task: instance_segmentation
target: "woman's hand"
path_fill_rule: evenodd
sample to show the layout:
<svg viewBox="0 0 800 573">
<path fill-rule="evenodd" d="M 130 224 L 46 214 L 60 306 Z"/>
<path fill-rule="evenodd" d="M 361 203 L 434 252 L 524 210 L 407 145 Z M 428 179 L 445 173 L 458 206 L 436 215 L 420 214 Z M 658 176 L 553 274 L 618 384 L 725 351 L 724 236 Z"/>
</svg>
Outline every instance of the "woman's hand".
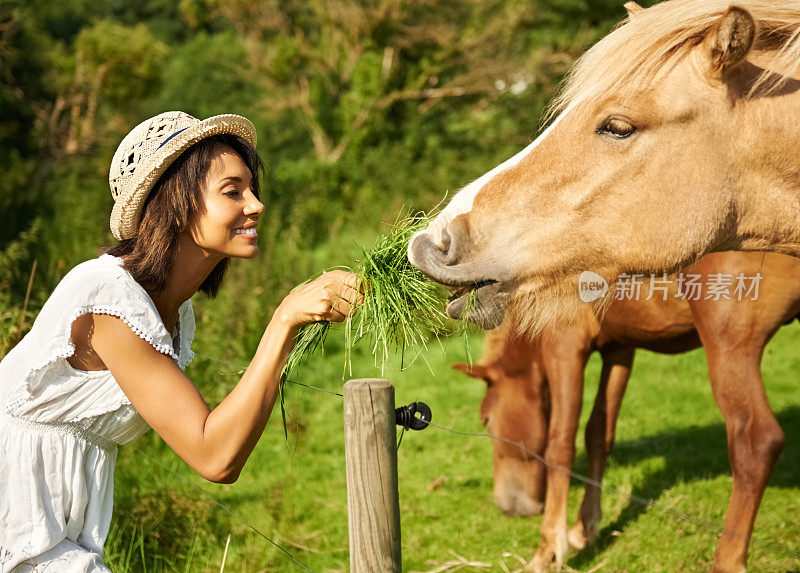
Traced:
<svg viewBox="0 0 800 573">
<path fill-rule="evenodd" d="M 312 282 L 300 286 L 285 297 L 276 312 L 276 316 L 279 316 L 290 325 L 298 327 L 307 324 L 320 321 L 339 322 L 354 313 L 358 305 L 363 304 L 363 287 L 359 278 L 355 274 L 339 270 L 324 273 Z"/>
</svg>

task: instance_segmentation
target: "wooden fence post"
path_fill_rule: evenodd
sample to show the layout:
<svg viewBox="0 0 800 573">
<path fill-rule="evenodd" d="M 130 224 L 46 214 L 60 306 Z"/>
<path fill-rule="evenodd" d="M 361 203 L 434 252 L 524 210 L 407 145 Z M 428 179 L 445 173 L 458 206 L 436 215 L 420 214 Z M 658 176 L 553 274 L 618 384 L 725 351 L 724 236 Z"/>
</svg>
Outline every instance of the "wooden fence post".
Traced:
<svg viewBox="0 0 800 573">
<path fill-rule="evenodd" d="M 401 573 L 401 545 L 397 466 L 394 388 L 389 382 L 381 379 L 358 379 L 348 381 L 344 386 L 344 416 L 350 559 L 351 573 Z"/>
</svg>

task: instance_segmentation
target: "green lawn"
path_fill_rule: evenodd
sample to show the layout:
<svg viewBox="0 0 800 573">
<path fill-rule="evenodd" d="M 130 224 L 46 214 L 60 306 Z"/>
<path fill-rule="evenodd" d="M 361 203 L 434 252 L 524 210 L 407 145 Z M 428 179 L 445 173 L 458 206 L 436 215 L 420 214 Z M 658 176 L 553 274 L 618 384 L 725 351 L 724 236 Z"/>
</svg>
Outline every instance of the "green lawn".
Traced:
<svg viewBox="0 0 800 573">
<path fill-rule="evenodd" d="M 200 480 L 151 432 L 136 443 L 120 449 L 116 483 L 116 515 L 106 561 L 116 571 L 220 571 L 227 537 L 231 536 L 224 571 L 303 571 L 262 538 L 194 490 L 195 484 L 291 552 L 300 562 L 317 572 L 348 570 L 348 549 L 342 405 L 340 397 L 292 386 L 287 395 L 289 442 L 287 447 L 278 410 L 236 485 L 213 485 Z M 707 571 L 727 506 L 731 485 L 723 421 L 712 399 L 702 350 L 671 357 L 639 352 L 618 428 L 617 443 L 606 474 L 601 539 L 596 546 L 569 556 L 567 564 L 577 571 Z M 430 429 L 405 434 L 398 456 L 404 571 L 430 571 L 461 558 L 489 566 L 462 570 L 518 571 L 535 550 L 541 518 L 508 518 L 492 505 L 491 441 Z M 787 446 L 773 474 L 758 517 L 749 563 L 750 571 L 800 571 L 800 403 L 797 380 L 800 369 L 800 324 L 785 327 L 767 349 L 763 368 L 770 400 L 787 437 Z M 456 338 L 443 346 L 433 343 L 428 353 L 401 372 L 396 365 L 383 374 L 395 384 L 398 405 L 420 400 L 430 404 L 437 424 L 474 432 L 483 431 L 477 412 L 484 386 L 450 369 L 448 364 L 465 359 L 464 343 Z M 292 377 L 301 382 L 341 391 L 342 356 L 334 332 L 325 356 Z M 188 371 L 211 399 L 219 399 L 236 380 L 236 369 L 198 356 Z M 599 357 L 589 361 L 583 418 L 587 418 L 597 385 Z M 354 355 L 353 377 L 381 375 L 364 352 Z M 574 519 L 583 489 L 574 479 L 570 494 L 570 521 Z M 667 512 L 630 501 L 629 493 L 655 500 Z M 576 471 L 587 472 L 582 438 L 579 442 Z M 206 354 L 215 346 L 198 332 L 197 346 Z M 472 336 L 471 347 L 474 357 L 480 353 L 480 336 Z"/>
</svg>

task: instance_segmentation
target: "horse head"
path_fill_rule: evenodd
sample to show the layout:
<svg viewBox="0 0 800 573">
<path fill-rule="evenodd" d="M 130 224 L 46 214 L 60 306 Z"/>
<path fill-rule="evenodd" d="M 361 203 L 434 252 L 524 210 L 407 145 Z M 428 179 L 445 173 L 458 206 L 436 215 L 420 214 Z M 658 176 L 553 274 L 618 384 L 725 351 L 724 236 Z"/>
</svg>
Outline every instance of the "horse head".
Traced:
<svg viewBox="0 0 800 573">
<path fill-rule="evenodd" d="M 494 333 L 487 337 L 486 350 L 478 363 L 470 365 L 458 363 L 453 368 L 486 383 L 486 392 L 480 407 L 481 418 L 489 434 L 498 439 L 492 440 L 493 454 L 493 493 L 496 506 L 506 515 L 532 515 L 541 513 L 544 505 L 546 468 L 534 455 L 542 456 L 546 447 L 549 412 L 549 397 L 540 367 L 529 343 L 511 339 L 504 334 Z"/>
</svg>

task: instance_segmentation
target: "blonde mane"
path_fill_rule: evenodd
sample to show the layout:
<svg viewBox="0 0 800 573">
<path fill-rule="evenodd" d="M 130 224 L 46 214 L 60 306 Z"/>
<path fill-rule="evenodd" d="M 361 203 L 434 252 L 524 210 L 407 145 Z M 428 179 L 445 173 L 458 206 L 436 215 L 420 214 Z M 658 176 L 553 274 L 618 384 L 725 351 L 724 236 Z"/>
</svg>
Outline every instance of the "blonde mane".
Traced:
<svg viewBox="0 0 800 573">
<path fill-rule="evenodd" d="M 561 92 L 551 104 L 547 117 L 549 119 L 561 112 L 575 101 L 610 93 L 622 85 L 634 87 L 646 85 L 664 66 L 686 55 L 699 44 L 731 5 L 736 5 L 749 11 L 757 25 L 756 49 L 775 52 L 769 69 L 764 72 L 750 91 L 751 95 L 760 88 L 764 94 L 773 91 L 800 71 L 800 0 L 665 0 L 622 21 L 615 29 L 586 52 L 577 62 L 566 78 Z"/>
</svg>

